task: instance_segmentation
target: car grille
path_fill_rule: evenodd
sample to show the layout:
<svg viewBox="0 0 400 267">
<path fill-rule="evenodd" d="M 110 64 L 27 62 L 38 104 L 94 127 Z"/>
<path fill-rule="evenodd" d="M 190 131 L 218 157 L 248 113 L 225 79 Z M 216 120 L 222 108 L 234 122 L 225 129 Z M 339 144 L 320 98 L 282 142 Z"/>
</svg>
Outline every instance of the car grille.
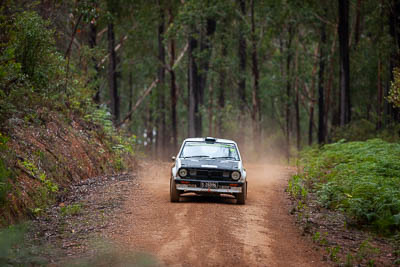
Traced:
<svg viewBox="0 0 400 267">
<path fill-rule="evenodd" d="M 234 181 L 231 177 L 231 173 L 232 171 L 223 170 L 207 169 L 195 169 L 191 168 L 193 169 L 188 169 L 188 176 L 184 178 L 186 179 L 203 180 L 210 180 L 229 181 Z M 228 177 L 224 177 L 223 173 L 229 173 Z M 195 175 L 193 175 L 193 172 L 195 172 Z"/>
</svg>

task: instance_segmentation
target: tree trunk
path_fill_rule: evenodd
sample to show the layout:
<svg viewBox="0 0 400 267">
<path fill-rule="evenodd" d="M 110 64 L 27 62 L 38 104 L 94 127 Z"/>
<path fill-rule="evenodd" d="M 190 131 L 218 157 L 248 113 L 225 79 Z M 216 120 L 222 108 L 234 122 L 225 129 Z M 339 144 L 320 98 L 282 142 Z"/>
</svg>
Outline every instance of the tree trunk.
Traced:
<svg viewBox="0 0 400 267">
<path fill-rule="evenodd" d="M 209 116 L 208 121 L 209 119 L 208 125 L 209 123 L 208 132 L 208 136 L 213 136 L 213 98 L 214 100 L 213 91 L 214 91 L 213 88 L 212 84 L 210 84 L 209 89 L 209 99 L 208 114 Z"/>
<path fill-rule="evenodd" d="M 293 35 L 293 28 L 292 24 L 288 24 L 288 33 L 287 50 L 286 71 L 286 113 L 286 154 L 288 161 L 290 157 L 290 136 L 291 114 L 291 77 L 290 72 L 292 57 L 291 46 Z"/>
<path fill-rule="evenodd" d="M 131 71 L 129 74 L 129 100 L 128 105 L 129 111 L 132 110 L 133 104 L 133 95 L 134 91 L 133 80 L 133 74 Z M 132 119 L 132 114 L 129 114 L 129 120 L 131 123 Z"/>
<path fill-rule="evenodd" d="M 378 90 L 377 107 L 377 123 L 376 127 L 378 131 L 379 130 L 382 128 L 382 103 L 383 97 L 382 78 L 382 65 L 380 57 L 378 60 L 378 73 L 377 86 Z"/>
<path fill-rule="evenodd" d="M 298 85 L 296 80 L 295 85 L 295 113 L 296 119 L 295 123 L 296 131 L 296 146 L 298 151 L 300 151 L 301 147 L 301 133 L 300 120 L 300 116 L 299 97 L 299 90 Z M 297 78 L 296 79 L 297 81 Z"/>
<path fill-rule="evenodd" d="M 296 44 L 295 67 L 294 65 L 295 73 L 295 79 L 294 83 L 295 95 L 295 100 L 294 104 L 295 108 L 295 118 L 296 138 L 296 146 L 298 151 L 300 151 L 301 147 L 301 138 L 300 119 L 300 114 L 299 99 L 299 95 L 298 76 L 298 64 L 299 66 L 298 57 L 298 44 Z"/>
<path fill-rule="evenodd" d="M 100 86 L 98 85 L 99 73 L 99 69 L 96 57 L 93 56 L 92 59 L 95 71 L 95 75 L 94 76 L 96 84 L 95 87 L 95 93 L 93 97 L 94 102 L 97 104 L 101 103 L 100 102 Z M 90 49 L 94 49 L 97 45 L 97 26 L 95 22 L 91 22 L 89 26 L 90 28 L 89 32 L 88 41 Z"/>
<path fill-rule="evenodd" d="M 157 126 L 159 128 L 157 132 L 157 151 L 160 156 L 163 157 L 167 147 L 167 139 L 168 141 L 166 128 L 165 93 L 165 67 L 166 63 L 165 60 L 164 37 L 163 37 L 165 29 L 164 28 L 164 11 L 159 1 L 158 6 L 159 4 L 160 19 L 158 27 L 158 61 L 159 59 L 158 77 L 159 80 L 158 87 L 159 104 L 160 108 Z"/>
<path fill-rule="evenodd" d="M 256 151 L 260 144 L 260 110 L 259 87 L 259 70 L 258 65 L 257 48 L 257 44 L 255 28 L 254 11 L 254 0 L 251 0 L 251 21 L 252 43 L 252 67 L 253 79 L 252 104 L 252 118 L 253 138 L 253 142 L 254 148 Z"/>
<path fill-rule="evenodd" d="M 151 98 L 149 99 L 149 103 L 147 107 L 147 116 L 148 114 L 147 121 L 148 121 L 147 128 L 146 133 L 147 131 L 147 136 L 148 144 L 147 149 L 149 153 L 152 157 L 154 157 L 153 150 L 153 128 L 153 117 L 154 117 Z"/>
<path fill-rule="evenodd" d="M 110 97 L 111 113 L 113 117 L 114 123 L 118 122 L 120 116 L 119 101 L 117 82 L 117 76 L 116 67 L 117 63 L 116 54 L 114 48 L 115 44 L 114 25 L 113 23 L 108 23 L 108 51 L 110 55 L 108 74 L 108 78 Z"/>
<path fill-rule="evenodd" d="M 75 24 L 74 28 L 72 32 L 71 39 L 69 43 L 68 47 L 64 56 L 64 59 L 66 59 L 66 69 L 65 74 L 66 72 L 65 83 L 65 91 L 68 95 L 68 83 L 69 79 L 70 61 L 70 55 L 72 47 L 73 42 L 75 38 L 76 32 L 77 34 L 78 27 L 83 16 L 83 14 L 81 13 L 78 18 L 77 22 Z"/>
<path fill-rule="evenodd" d="M 224 131 L 223 124 L 223 113 L 225 106 L 225 84 L 226 80 L 225 78 L 226 74 L 225 67 L 223 64 L 219 72 L 219 87 L 218 104 L 219 108 L 218 119 L 218 135 L 219 137 L 223 137 L 222 135 Z M 227 55 L 227 48 L 224 37 L 221 41 L 222 45 L 221 53 L 223 62 L 225 62 Z"/>
<path fill-rule="evenodd" d="M 315 76 L 317 69 L 318 62 L 317 58 L 321 43 L 317 45 L 319 46 L 315 49 L 314 54 L 314 58 L 316 59 L 314 63 L 311 75 L 312 79 L 311 87 L 310 90 L 309 95 L 311 100 L 309 104 L 309 113 L 308 142 L 309 145 L 312 145 L 313 141 L 314 121 L 314 115 L 315 95 Z"/>
<path fill-rule="evenodd" d="M 247 47 L 246 40 L 244 34 L 244 23 L 240 18 L 239 27 L 239 38 L 238 42 L 239 44 L 238 48 L 239 64 L 239 71 L 238 75 L 239 79 L 238 85 L 239 107 L 242 112 L 240 113 L 239 118 L 239 127 L 244 130 L 244 113 L 246 106 L 246 71 L 247 51 L 246 53 Z M 246 16 L 246 0 L 238 0 L 240 7 L 240 12 L 244 19 Z M 242 134 L 238 139 L 239 142 L 243 144 L 244 142 L 244 137 Z"/>
<path fill-rule="evenodd" d="M 362 0 L 357 0 L 356 12 L 355 29 L 355 40 L 354 47 L 355 49 L 358 45 L 360 37 L 361 30 L 360 30 L 361 12 L 361 6 Z"/>
<path fill-rule="evenodd" d="M 319 57 L 318 90 L 318 108 L 319 112 L 318 125 L 318 143 L 321 144 L 325 143 L 325 112 L 324 89 L 324 82 L 325 60 L 325 53 L 324 53 L 326 42 L 326 36 L 325 23 L 321 21 L 321 30 L 320 35 L 321 33 Z"/>
<path fill-rule="evenodd" d="M 377 109 L 376 107 L 377 115 L 377 120 L 376 129 L 379 130 L 382 128 L 383 124 L 383 110 L 384 106 L 383 102 L 384 102 L 383 98 L 384 90 L 382 82 L 382 65 L 381 56 L 378 52 L 378 60 L 377 87 L 378 91 L 377 100 Z M 380 1 L 381 6 L 381 10 L 380 14 L 383 19 L 384 15 L 384 0 Z M 380 24 L 380 28 L 381 32 L 384 32 L 384 23 L 381 19 Z"/>
<path fill-rule="evenodd" d="M 351 112 L 350 89 L 350 77 L 349 54 L 349 4 L 349 0 L 338 0 L 339 4 L 339 19 L 338 32 L 339 36 L 340 56 L 340 84 L 339 82 L 340 90 L 340 125 L 343 126 L 351 121 Z"/>
<path fill-rule="evenodd" d="M 203 104 L 204 94 L 211 55 L 211 44 L 210 39 L 216 29 L 216 20 L 207 17 L 206 22 L 205 36 L 202 29 L 196 32 L 195 26 L 192 25 L 192 31 L 189 36 L 188 61 L 189 59 L 188 70 L 189 108 L 189 122 L 188 124 L 190 137 L 198 136 L 202 136 L 202 116 L 200 108 Z M 196 59 L 195 52 L 199 47 L 202 57 Z M 200 41 L 199 43 L 195 36 L 197 32 L 200 37 Z"/>
<path fill-rule="evenodd" d="M 314 117 L 314 102 L 312 101 L 310 105 L 310 111 L 308 133 L 308 144 L 311 145 L 312 145 L 313 141 L 313 133 Z"/>
<path fill-rule="evenodd" d="M 325 130 L 325 139 L 326 139 L 328 131 L 328 119 L 330 110 L 334 111 L 332 113 L 336 113 L 336 100 L 333 104 L 331 100 L 331 95 L 335 95 L 335 94 L 332 89 L 333 84 L 334 80 L 335 59 L 334 54 L 336 49 L 337 31 L 335 31 L 335 35 L 333 39 L 332 45 L 330 51 L 330 57 L 329 55 L 330 61 L 328 67 L 327 74 L 328 72 L 328 78 L 326 86 L 326 90 L 325 111 L 325 116 L 324 120 Z M 331 124 L 337 126 L 337 124 L 334 124 L 334 121 L 331 121 Z"/>
<path fill-rule="evenodd" d="M 172 147 L 172 151 L 175 152 L 177 148 L 178 144 L 177 143 L 177 134 L 178 136 L 177 127 L 177 114 L 176 110 L 177 102 L 177 97 L 176 80 L 175 73 L 173 69 L 173 67 L 175 63 L 175 40 L 171 38 L 169 46 L 170 50 L 170 66 L 169 70 L 170 76 L 170 85 L 171 107 L 171 113 Z M 169 10 L 169 24 L 171 25 L 173 22 L 173 15 L 171 7 Z"/>
<path fill-rule="evenodd" d="M 222 136 L 224 132 L 223 121 L 223 113 L 225 106 L 225 77 L 223 72 L 221 72 L 219 76 L 219 89 L 218 104 L 219 108 L 218 119 L 218 134 L 220 138 L 224 137 Z"/>
<path fill-rule="evenodd" d="M 202 29 L 200 31 L 200 53 L 204 56 L 197 60 L 199 68 L 198 77 L 197 100 L 200 108 L 204 103 L 204 92 L 206 87 L 210 60 L 212 52 L 212 43 L 210 39 L 215 32 L 216 28 L 216 21 L 211 18 L 207 18 L 206 23 L 205 36 Z M 196 129 L 196 136 L 202 136 L 202 115 L 199 108 L 197 117 L 195 125 Z"/>
<path fill-rule="evenodd" d="M 198 74 L 197 67 L 194 55 L 194 51 L 197 47 L 197 41 L 191 34 L 188 41 L 189 45 L 188 52 L 188 86 L 189 106 L 188 111 L 189 109 L 188 116 L 188 137 L 196 137 L 197 132 L 196 131 L 196 123 L 199 115 L 198 104 Z"/>
</svg>

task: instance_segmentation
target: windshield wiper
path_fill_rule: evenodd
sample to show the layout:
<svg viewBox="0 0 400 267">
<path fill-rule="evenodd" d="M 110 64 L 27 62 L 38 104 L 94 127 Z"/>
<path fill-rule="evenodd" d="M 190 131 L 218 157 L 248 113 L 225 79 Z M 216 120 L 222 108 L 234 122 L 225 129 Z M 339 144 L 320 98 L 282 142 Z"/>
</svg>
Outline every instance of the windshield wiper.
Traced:
<svg viewBox="0 0 400 267">
<path fill-rule="evenodd" d="M 199 155 L 195 156 L 185 156 L 182 158 L 208 158 L 211 156 L 202 155 Z"/>
<path fill-rule="evenodd" d="M 230 156 L 225 156 L 227 157 L 214 157 L 217 159 L 231 159 L 238 160 L 234 157 Z"/>
</svg>

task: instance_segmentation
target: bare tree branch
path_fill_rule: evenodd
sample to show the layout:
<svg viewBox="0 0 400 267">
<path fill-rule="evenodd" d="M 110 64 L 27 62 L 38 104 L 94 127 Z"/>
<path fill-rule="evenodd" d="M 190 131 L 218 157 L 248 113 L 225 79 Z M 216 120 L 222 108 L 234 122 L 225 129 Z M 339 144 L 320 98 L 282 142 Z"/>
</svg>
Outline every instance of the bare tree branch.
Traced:
<svg viewBox="0 0 400 267">
<path fill-rule="evenodd" d="M 129 35 L 130 34 L 127 34 L 121 38 L 119 43 L 115 46 L 114 51 L 117 52 L 122 46 L 124 42 L 128 39 Z M 110 54 L 109 52 L 108 54 L 103 57 L 101 61 L 97 64 L 97 67 L 99 67 L 104 64 L 107 59 L 109 58 Z M 136 27 L 136 25 L 134 25 L 131 29 L 132 32 Z M 107 28 L 106 26 L 106 28 L 105 31 Z"/>
<path fill-rule="evenodd" d="M 177 60 L 176 60 L 174 65 L 172 66 L 172 70 L 174 70 L 177 66 L 180 61 L 183 57 L 187 50 L 189 46 L 189 44 L 187 43 L 184 48 L 180 55 L 178 56 Z"/>
<path fill-rule="evenodd" d="M 69 57 L 69 55 L 71 50 L 72 44 L 75 38 L 76 33 L 78 29 L 78 27 L 83 16 L 83 14 L 81 13 L 74 27 L 71 37 L 71 39 L 65 54 L 64 57 L 65 58 Z"/>
<path fill-rule="evenodd" d="M 122 47 L 124 40 L 125 42 L 128 38 L 128 35 L 125 35 L 117 45 L 115 46 L 114 51 L 116 52 Z M 101 61 L 97 64 L 97 67 L 99 67 L 104 64 L 107 59 L 109 58 L 110 54 L 109 52 L 107 55 L 103 57 Z"/>
<path fill-rule="evenodd" d="M 151 91 L 156 85 L 159 81 L 157 77 L 156 79 L 153 80 L 149 87 L 145 89 L 142 95 L 137 101 L 135 105 L 133 107 L 127 114 L 122 121 L 117 124 L 116 127 L 118 128 L 122 126 L 136 110 L 140 105 L 143 101 L 144 99 Z M 173 64 L 172 69 L 174 69 L 176 68 L 183 57 L 188 48 L 188 44 L 187 43 L 183 50 L 180 54 L 174 65 Z"/>
<path fill-rule="evenodd" d="M 97 38 L 100 38 L 108 29 L 108 27 L 105 27 L 105 28 L 98 32 L 97 34 Z"/>
<path fill-rule="evenodd" d="M 123 120 L 116 125 L 117 128 L 123 125 L 136 110 L 138 108 L 145 98 L 151 91 L 156 85 L 159 81 L 159 80 L 157 77 L 151 84 L 144 92 L 140 98 L 138 99 L 136 103 L 133 107 L 128 113 Z"/>
</svg>

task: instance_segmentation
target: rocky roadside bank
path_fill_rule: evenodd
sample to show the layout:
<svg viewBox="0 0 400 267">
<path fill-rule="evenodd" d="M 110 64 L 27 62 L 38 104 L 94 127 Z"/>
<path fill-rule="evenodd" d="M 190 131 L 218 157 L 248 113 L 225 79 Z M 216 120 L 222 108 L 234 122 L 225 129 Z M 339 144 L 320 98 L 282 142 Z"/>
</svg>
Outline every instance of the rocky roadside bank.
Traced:
<svg viewBox="0 0 400 267">
<path fill-rule="evenodd" d="M 316 249 L 324 251 L 324 260 L 330 262 L 335 266 L 398 266 L 400 263 L 398 262 L 399 250 L 397 249 L 398 243 L 394 238 L 390 239 L 369 231 L 357 228 L 356 226 L 351 224 L 346 216 L 338 212 L 323 208 L 319 205 L 315 195 L 310 193 L 307 204 L 299 200 L 291 197 L 292 206 L 290 212 L 296 219 L 297 224 L 304 235 L 309 237 L 314 244 Z"/>
<path fill-rule="evenodd" d="M 123 204 L 133 189 L 137 186 L 135 173 L 124 173 L 119 175 L 101 176 L 85 180 L 73 185 L 68 188 L 68 192 L 59 196 L 59 203 L 49 208 L 42 214 L 34 220 L 28 223 L 28 230 L 26 234 L 24 243 L 10 264 L 30 264 L 35 265 L 48 264 L 59 266 L 65 263 L 75 265 L 85 265 L 92 261 L 97 261 L 105 252 L 112 253 L 118 250 L 107 238 L 108 234 L 118 228 L 118 218 L 121 214 Z"/>
</svg>

